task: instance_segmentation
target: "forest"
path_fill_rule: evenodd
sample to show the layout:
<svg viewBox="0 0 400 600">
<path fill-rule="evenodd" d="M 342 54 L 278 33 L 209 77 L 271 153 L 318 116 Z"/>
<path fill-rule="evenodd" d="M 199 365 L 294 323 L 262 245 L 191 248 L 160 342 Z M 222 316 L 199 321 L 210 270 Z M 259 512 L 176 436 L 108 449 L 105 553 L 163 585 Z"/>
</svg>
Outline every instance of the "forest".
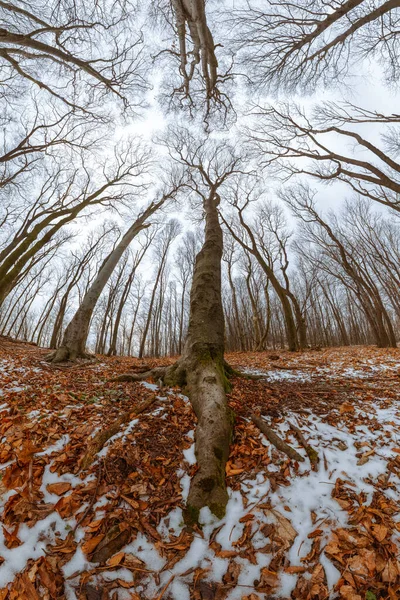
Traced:
<svg viewBox="0 0 400 600">
<path fill-rule="evenodd" d="M 0 600 L 394 600 L 400 597 L 400 261 L 400 1 L 391 0 L 0 0 Z"/>
</svg>

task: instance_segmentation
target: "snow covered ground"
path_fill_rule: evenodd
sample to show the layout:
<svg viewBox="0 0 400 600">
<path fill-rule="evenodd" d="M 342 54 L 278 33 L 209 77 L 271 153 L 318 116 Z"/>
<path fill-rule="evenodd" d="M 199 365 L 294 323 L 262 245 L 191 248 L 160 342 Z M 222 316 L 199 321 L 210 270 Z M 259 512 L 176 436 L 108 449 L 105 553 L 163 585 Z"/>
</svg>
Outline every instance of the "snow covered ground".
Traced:
<svg viewBox="0 0 400 600">
<path fill-rule="evenodd" d="M 136 600 L 211 598 L 231 600 L 246 598 L 341 598 L 351 600 L 395 599 L 400 589 L 400 570 L 397 558 L 400 548 L 400 415 L 398 375 L 400 364 L 396 356 L 384 357 L 381 352 L 353 364 L 338 351 L 330 363 L 305 355 L 298 358 L 299 369 L 283 369 L 242 365 L 250 371 L 265 374 L 265 383 L 247 383 L 240 395 L 244 413 L 239 413 L 227 471 L 229 499 L 225 517 L 220 521 L 206 508 L 200 514 L 201 527 L 190 532 L 183 523 L 183 507 L 196 466 L 193 418 L 189 402 L 182 394 L 160 393 L 154 406 L 144 415 L 134 416 L 104 445 L 89 471 L 82 472 L 78 463 L 91 438 L 102 428 L 116 402 L 128 402 L 129 386 L 100 386 L 98 364 L 88 375 L 76 377 L 74 389 L 67 389 L 68 376 L 49 374 L 32 364 L 4 359 L 1 363 L 4 401 L 0 408 L 1 428 L 0 501 L 3 526 L 0 531 L 0 599 L 8 600 L 32 587 L 39 598 L 89 598 L 96 588 L 106 590 L 109 598 Z M 328 409 L 295 411 L 283 406 L 274 416 L 261 412 L 268 425 L 305 458 L 298 464 L 272 446 L 254 425 L 245 409 L 248 402 L 258 406 L 258 395 L 267 384 L 268 396 L 293 390 L 308 398 L 315 384 L 327 386 L 333 399 L 340 383 L 356 385 Z M 291 425 L 298 427 L 309 445 L 318 453 L 318 465 L 313 468 Z M 135 394 L 157 394 L 158 386 L 135 384 Z M 108 542 L 108 534 L 116 526 L 122 543 Z M 38 394 L 40 377 L 47 395 Z"/>
</svg>

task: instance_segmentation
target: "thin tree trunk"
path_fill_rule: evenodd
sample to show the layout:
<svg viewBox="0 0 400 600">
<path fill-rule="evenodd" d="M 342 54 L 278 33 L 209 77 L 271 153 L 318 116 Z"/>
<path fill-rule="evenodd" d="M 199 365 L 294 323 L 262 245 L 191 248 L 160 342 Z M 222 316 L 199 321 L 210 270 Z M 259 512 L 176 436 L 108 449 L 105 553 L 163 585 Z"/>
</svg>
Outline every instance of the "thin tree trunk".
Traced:
<svg viewBox="0 0 400 600">
<path fill-rule="evenodd" d="M 106 284 L 113 272 L 121 257 L 135 236 L 146 227 L 145 220 L 158 209 L 164 201 L 164 198 L 157 203 L 151 203 L 149 207 L 138 217 L 119 242 L 103 264 L 97 276 L 84 297 L 81 304 L 65 331 L 61 345 L 55 353 L 48 358 L 55 362 L 61 362 L 70 359 L 74 360 L 78 357 L 82 357 L 86 356 L 86 343 L 93 311 L 102 292 Z"/>
</svg>

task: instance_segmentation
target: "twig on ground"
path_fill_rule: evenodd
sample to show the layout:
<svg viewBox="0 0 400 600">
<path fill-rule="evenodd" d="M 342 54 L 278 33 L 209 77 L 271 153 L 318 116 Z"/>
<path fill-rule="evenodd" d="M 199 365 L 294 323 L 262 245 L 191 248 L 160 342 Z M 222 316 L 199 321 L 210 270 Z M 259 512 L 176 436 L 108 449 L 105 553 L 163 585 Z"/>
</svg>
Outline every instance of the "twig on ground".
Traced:
<svg viewBox="0 0 400 600">
<path fill-rule="evenodd" d="M 293 423 L 289 422 L 290 427 L 293 431 L 297 439 L 302 446 L 305 450 L 310 461 L 312 469 L 315 471 L 319 462 L 319 457 L 317 451 L 308 444 L 303 435 L 301 430 L 296 426 Z"/>
<path fill-rule="evenodd" d="M 273 444 L 278 450 L 286 454 L 290 458 L 300 462 L 304 462 L 304 458 L 294 449 L 290 446 L 283 440 L 267 425 L 263 419 L 252 413 L 251 418 L 253 422 L 267 438 L 269 442 Z"/>
<path fill-rule="evenodd" d="M 100 482 L 102 474 L 102 462 L 100 462 L 99 468 L 96 485 L 94 493 L 88 506 L 85 510 L 82 516 L 80 517 L 72 531 L 73 534 L 75 534 L 76 530 L 86 517 L 92 508 L 95 503 Z"/>
</svg>

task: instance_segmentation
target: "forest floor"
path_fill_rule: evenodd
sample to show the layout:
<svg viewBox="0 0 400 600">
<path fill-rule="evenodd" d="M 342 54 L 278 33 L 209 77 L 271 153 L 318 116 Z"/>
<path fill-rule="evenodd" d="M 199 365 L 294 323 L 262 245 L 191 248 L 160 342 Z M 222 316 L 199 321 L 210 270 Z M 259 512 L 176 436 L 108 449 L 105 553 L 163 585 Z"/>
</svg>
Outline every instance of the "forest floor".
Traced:
<svg viewBox="0 0 400 600">
<path fill-rule="evenodd" d="M 292 354 L 287 352 L 237 353 L 226 357 L 233 366 L 266 376 L 257 381 L 236 378 L 228 401 L 236 414 L 235 435 L 226 472 L 230 498 L 225 519 L 219 521 L 206 509 L 201 510 L 201 528 L 189 531 L 183 524 L 182 510 L 196 464 L 193 441 L 195 418 L 187 398 L 176 390 L 158 389 L 155 384 L 113 382 L 108 380 L 141 364 L 138 359 L 100 357 L 97 362 L 58 367 L 44 363 L 45 350 L 0 337 L 0 600 L 72 599 L 101 600 L 270 599 L 274 598 L 367 600 L 400 598 L 400 351 L 366 347 L 338 348 Z M 129 419 L 96 456 L 87 469 L 82 463 L 92 435 L 114 423 L 125 411 L 132 411 Z M 258 414 L 305 459 L 294 462 L 270 444 L 249 418 L 252 413 Z M 313 468 L 291 425 L 298 426 L 309 444 L 318 452 L 319 463 Z M 153 397 L 155 401 L 136 418 L 134 413 Z M 168 361 L 147 361 L 152 365 Z"/>
</svg>

